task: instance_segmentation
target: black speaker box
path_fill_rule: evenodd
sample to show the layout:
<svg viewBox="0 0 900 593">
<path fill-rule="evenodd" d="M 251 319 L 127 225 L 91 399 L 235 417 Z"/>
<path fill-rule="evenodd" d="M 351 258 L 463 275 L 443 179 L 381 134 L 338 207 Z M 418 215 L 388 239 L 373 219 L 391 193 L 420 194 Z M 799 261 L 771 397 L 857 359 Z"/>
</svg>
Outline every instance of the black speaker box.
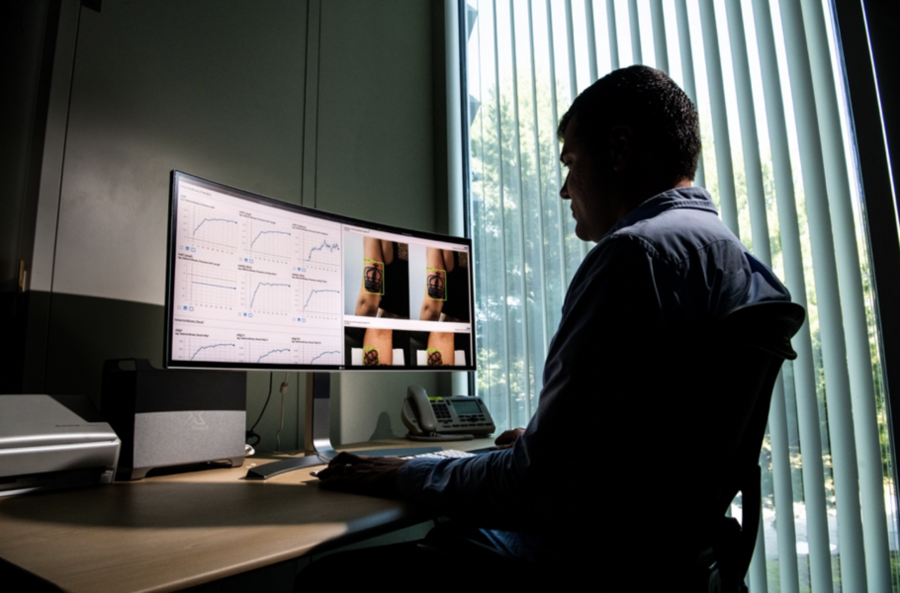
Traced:
<svg viewBox="0 0 900 593">
<path fill-rule="evenodd" d="M 246 422 L 246 372 L 227 371 L 163 370 L 153 368 L 147 359 L 107 360 L 104 366 L 101 399 L 101 413 L 123 442 L 115 479 L 122 480 L 142 479 L 152 469 L 217 461 L 228 462 L 235 467 L 243 465 Z"/>
</svg>

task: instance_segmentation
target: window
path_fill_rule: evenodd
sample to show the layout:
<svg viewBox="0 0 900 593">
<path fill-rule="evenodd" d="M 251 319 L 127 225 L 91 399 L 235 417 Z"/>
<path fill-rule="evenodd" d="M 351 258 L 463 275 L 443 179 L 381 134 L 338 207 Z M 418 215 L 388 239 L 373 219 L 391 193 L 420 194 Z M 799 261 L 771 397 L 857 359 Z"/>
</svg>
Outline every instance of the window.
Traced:
<svg viewBox="0 0 900 593">
<path fill-rule="evenodd" d="M 897 525 L 877 324 L 853 137 L 831 4 L 817 0 L 532 0 L 466 0 L 466 82 L 469 94 L 471 230 L 475 245 L 479 369 L 477 387 L 502 427 L 525 425 L 538 401 L 547 346 L 559 321 L 564 291 L 589 246 L 574 237 L 573 221 L 557 195 L 561 181 L 555 125 L 578 92 L 612 69 L 640 62 L 667 71 L 699 105 L 704 152 L 695 183 L 709 188 L 728 227 L 787 283 L 795 300 L 807 308 L 809 320 L 793 342 L 800 358 L 786 365 L 776 388 L 761 463 L 763 470 L 763 525 L 749 577 L 752 591 L 842 591 L 842 583 L 867 584 L 870 590 L 900 589 L 890 567 L 898 562 Z"/>
</svg>

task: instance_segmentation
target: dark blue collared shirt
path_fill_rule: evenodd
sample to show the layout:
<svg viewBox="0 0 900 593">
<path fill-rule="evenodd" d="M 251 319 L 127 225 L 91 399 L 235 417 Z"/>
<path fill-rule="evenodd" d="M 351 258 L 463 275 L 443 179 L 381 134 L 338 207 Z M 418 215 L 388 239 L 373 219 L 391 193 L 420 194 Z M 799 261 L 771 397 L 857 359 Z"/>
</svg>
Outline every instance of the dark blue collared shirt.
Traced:
<svg viewBox="0 0 900 593">
<path fill-rule="evenodd" d="M 646 543 L 648 523 L 634 520 L 644 512 L 650 518 L 660 498 L 657 468 L 675 464 L 682 453 L 677 447 L 677 428 L 667 424 L 668 410 L 679 401 L 664 375 L 668 359 L 687 359 L 702 373 L 702 356 L 677 351 L 680 336 L 740 306 L 768 300 L 790 300 L 788 291 L 769 269 L 752 256 L 720 220 L 708 193 L 700 187 L 671 189 L 648 200 L 619 221 L 587 255 L 568 288 L 559 328 L 549 347 L 538 410 L 513 448 L 463 460 L 411 460 L 403 468 L 397 482 L 403 495 L 484 528 L 495 543 L 516 556 L 548 564 L 586 553 L 579 533 L 601 534 L 615 542 L 613 550 L 596 551 L 608 562 Z"/>
</svg>

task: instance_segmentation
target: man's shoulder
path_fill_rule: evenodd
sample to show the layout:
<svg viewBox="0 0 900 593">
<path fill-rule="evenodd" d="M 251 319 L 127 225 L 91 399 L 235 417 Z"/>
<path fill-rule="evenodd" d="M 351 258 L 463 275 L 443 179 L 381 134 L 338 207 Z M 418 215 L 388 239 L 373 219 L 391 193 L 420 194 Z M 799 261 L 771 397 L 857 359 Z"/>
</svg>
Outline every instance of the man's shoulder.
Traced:
<svg viewBox="0 0 900 593">
<path fill-rule="evenodd" d="M 714 209 L 703 204 L 693 204 L 689 202 L 677 202 L 664 208 L 648 208 L 648 215 L 637 217 L 628 224 L 617 229 L 601 241 L 610 247 L 628 244 L 644 250 L 653 257 L 677 264 L 690 258 L 699 252 L 709 250 L 727 252 L 733 254 L 743 254 L 746 250 L 743 245 L 721 220 Z"/>
<path fill-rule="evenodd" d="M 638 270 L 645 270 L 652 278 L 652 288 L 661 307 L 689 318 L 714 316 L 741 305 L 762 300 L 783 300 L 789 298 L 787 290 L 768 268 L 749 254 L 746 248 L 721 220 L 704 190 L 693 188 L 691 192 L 667 192 L 647 201 L 631 213 L 598 244 L 588 261 L 596 281 L 608 285 L 601 276 L 605 268 L 622 270 L 630 290 Z"/>
</svg>

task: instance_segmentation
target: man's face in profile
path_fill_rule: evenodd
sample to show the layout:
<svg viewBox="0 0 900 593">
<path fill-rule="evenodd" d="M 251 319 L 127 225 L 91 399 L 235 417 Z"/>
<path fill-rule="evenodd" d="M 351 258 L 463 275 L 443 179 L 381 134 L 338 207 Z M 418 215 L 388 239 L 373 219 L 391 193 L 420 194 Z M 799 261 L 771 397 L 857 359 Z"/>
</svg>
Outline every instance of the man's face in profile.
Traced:
<svg viewBox="0 0 900 593">
<path fill-rule="evenodd" d="M 598 242 L 619 219 L 617 201 L 613 196 L 613 188 L 610 182 L 611 158 L 604 158 L 602 151 L 588 151 L 582 138 L 577 135 L 578 119 L 577 115 L 567 123 L 560 159 L 569 171 L 560 192 L 560 198 L 570 200 L 572 214 L 576 221 L 576 235 L 582 240 Z"/>
</svg>

